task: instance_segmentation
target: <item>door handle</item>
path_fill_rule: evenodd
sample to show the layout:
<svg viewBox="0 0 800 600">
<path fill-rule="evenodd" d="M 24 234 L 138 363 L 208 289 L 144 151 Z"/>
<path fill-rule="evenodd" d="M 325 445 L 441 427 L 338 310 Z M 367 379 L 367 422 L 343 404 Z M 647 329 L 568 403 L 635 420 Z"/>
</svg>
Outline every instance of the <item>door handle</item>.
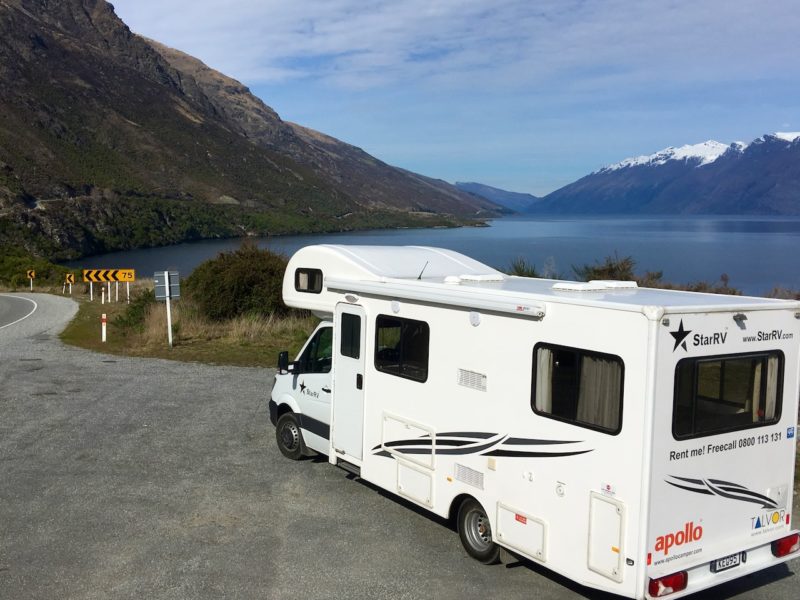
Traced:
<svg viewBox="0 0 800 600">
<path fill-rule="evenodd" d="M 324 387 L 322 387 L 321 390 L 326 393 L 330 393 L 330 388 Z"/>
<path fill-rule="evenodd" d="M 356 379 L 356 387 L 359 391 L 363 389 L 363 375 L 361 374 L 357 374 Z"/>
</svg>

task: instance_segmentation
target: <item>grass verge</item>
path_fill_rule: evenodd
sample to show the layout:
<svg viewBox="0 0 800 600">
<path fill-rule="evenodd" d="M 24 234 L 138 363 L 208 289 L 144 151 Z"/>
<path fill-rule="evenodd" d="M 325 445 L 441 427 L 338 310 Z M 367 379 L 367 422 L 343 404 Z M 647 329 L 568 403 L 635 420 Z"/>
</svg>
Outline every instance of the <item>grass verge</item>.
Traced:
<svg viewBox="0 0 800 600">
<path fill-rule="evenodd" d="M 68 344 L 91 350 L 120 355 L 142 357 L 152 357 L 183 361 L 242 366 L 275 366 L 279 350 L 288 350 L 294 357 L 319 320 L 310 316 L 294 316 L 275 318 L 244 316 L 222 322 L 210 322 L 202 317 L 190 301 L 181 299 L 172 302 L 173 334 L 173 348 L 168 347 L 165 303 L 159 302 L 146 305 L 140 322 L 132 327 L 127 317 L 128 305 L 122 302 L 105 304 L 80 299 L 78 314 L 61 334 L 61 339 Z M 101 316 L 104 312 L 107 317 L 107 342 L 101 342 Z"/>
</svg>

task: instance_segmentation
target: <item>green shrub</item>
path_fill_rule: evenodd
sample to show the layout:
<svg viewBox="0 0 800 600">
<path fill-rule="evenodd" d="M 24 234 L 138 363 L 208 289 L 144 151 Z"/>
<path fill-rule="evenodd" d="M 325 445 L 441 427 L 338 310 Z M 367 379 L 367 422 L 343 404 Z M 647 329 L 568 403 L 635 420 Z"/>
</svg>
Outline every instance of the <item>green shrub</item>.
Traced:
<svg viewBox="0 0 800 600">
<path fill-rule="evenodd" d="M 54 264 L 45 259 L 33 256 L 20 249 L 14 248 L 3 248 L 0 254 L 0 285 L 6 285 L 16 289 L 26 287 L 30 284 L 27 275 L 27 270 L 35 270 L 34 290 L 36 291 L 37 285 L 60 285 L 64 282 L 66 273 L 77 273 L 76 282 L 80 279 L 80 274 L 65 267 Z"/>
<path fill-rule="evenodd" d="M 121 328 L 142 332 L 149 306 L 156 302 L 154 291 L 150 289 L 143 289 L 140 293 L 136 294 L 132 297 L 129 305 L 127 305 L 125 312 L 117 317 L 113 323 Z"/>
<path fill-rule="evenodd" d="M 289 312 L 282 300 L 282 280 L 288 260 L 285 256 L 266 250 L 261 250 L 253 243 L 245 242 L 238 250 L 219 254 L 216 258 L 203 263 L 195 269 L 185 282 L 186 292 L 198 306 L 201 312 L 210 319 L 219 321 L 247 314 L 260 315 L 283 315 Z"/>
<path fill-rule="evenodd" d="M 529 262 L 524 257 L 520 256 L 511 261 L 509 268 L 506 272 L 510 275 L 523 277 L 538 278 L 542 276 L 538 271 L 535 265 Z"/>
<path fill-rule="evenodd" d="M 615 254 L 614 256 L 607 256 L 603 263 L 596 263 L 593 265 L 571 266 L 578 280 L 584 281 L 597 280 L 634 280 L 635 276 L 633 270 L 636 264 L 633 258 L 629 256 L 621 258 Z"/>
</svg>

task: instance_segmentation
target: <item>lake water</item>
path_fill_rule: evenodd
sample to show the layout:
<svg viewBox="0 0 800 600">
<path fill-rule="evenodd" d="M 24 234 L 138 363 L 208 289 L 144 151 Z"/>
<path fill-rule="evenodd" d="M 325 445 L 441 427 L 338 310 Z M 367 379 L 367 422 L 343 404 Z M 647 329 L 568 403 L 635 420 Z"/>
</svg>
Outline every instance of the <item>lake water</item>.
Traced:
<svg viewBox="0 0 800 600">
<path fill-rule="evenodd" d="M 379 245 L 425 245 L 449 248 L 501 269 L 506 268 L 514 258 L 523 257 L 539 269 L 574 279 L 571 266 L 597 262 L 609 255 L 631 256 L 637 261 L 636 272 L 663 270 L 665 281 L 684 283 L 702 280 L 716 282 L 724 272 L 729 276 L 731 286 L 753 295 L 765 295 L 776 285 L 800 290 L 800 217 L 571 217 L 510 217 L 492 221 L 490 227 L 478 228 L 396 230 L 258 238 L 259 245 L 289 255 L 304 245 L 323 243 Z M 166 247 L 112 253 L 73 261 L 67 265 L 76 268 L 134 268 L 138 277 L 151 277 L 155 270 L 176 269 L 186 277 L 197 265 L 221 252 L 238 249 L 241 239 L 194 242 Z"/>
</svg>

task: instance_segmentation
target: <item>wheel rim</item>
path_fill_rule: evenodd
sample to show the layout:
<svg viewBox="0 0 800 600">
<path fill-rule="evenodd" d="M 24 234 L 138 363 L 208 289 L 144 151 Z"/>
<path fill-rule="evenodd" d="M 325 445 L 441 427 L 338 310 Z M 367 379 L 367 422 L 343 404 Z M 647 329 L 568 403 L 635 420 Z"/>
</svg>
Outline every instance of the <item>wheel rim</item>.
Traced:
<svg viewBox="0 0 800 600">
<path fill-rule="evenodd" d="M 484 512 L 473 508 L 466 516 L 465 523 L 465 534 L 471 546 L 481 553 L 491 548 L 492 538 L 490 526 L 488 518 Z"/>
<path fill-rule="evenodd" d="M 283 428 L 281 430 L 281 441 L 283 445 L 287 450 L 292 451 L 298 447 L 300 438 L 300 434 L 298 428 L 294 423 L 289 422 L 284 424 Z"/>
</svg>

